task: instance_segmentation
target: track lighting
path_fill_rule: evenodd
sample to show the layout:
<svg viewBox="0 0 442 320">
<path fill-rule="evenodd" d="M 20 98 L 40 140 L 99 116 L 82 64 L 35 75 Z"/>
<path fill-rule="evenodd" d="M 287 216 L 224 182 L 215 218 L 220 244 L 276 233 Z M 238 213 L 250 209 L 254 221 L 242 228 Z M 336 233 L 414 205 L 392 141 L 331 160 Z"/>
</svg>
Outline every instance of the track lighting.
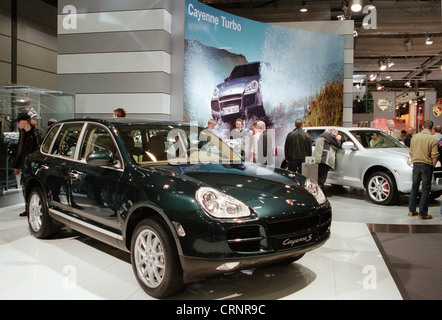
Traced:
<svg viewBox="0 0 442 320">
<path fill-rule="evenodd" d="M 411 37 L 407 36 L 404 41 L 404 46 L 406 51 L 410 51 L 413 50 L 413 42 Z"/>
<path fill-rule="evenodd" d="M 379 69 L 382 71 L 386 70 L 387 69 L 387 65 L 386 65 L 384 60 L 380 60 L 378 61 L 379 65 Z"/>
<path fill-rule="evenodd" d="M 362 0 L 352 0 L 351 3 L 351 11 L 354 12 L 359 12 L 361 11 L 363 6 L 362 4 Z"/>
<path fill-rule="evenodd" d="M 307 7 L 305 5 L 305 1 L 302 1 L 302 5 L 300 11 L 301 12 L 305 13 L 306 12 L 308 11 Z"/>
<path fill-rule="evenodd" d="M 389 68 L 390 68 L 394 66 L 394 63 L 391 59 L 390 57 L 387 62 L 388 69 Z"/>
<path fill-rule="evenodd" d="M 427 31 L 425 38 L 426 38 L 425 44 L 428 45 L 434 44 L 433 43 L 433 39 L 432 41 Z"/>
</svg>

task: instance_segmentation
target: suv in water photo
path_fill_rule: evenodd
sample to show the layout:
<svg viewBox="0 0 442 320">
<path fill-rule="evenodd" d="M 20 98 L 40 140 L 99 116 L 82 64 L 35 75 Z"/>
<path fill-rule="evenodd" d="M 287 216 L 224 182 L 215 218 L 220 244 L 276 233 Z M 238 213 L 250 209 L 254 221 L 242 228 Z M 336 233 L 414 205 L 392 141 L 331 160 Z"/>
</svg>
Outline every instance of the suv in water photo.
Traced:
<svg viewBox="0 0 442 320">
<path fill-rule="evenodd" d="M 211 106 L 212 116 L 214 120 L 230 123 L 234 123 L 235 119 L 240 118 L 247 120 L 254 116 L 261 118 L 266 116 L 259 87 L 261 63 L 259 61 L 235 66 L 230 74 L 223 83 L 217 85 L 212 93 Z"/>
</svg>

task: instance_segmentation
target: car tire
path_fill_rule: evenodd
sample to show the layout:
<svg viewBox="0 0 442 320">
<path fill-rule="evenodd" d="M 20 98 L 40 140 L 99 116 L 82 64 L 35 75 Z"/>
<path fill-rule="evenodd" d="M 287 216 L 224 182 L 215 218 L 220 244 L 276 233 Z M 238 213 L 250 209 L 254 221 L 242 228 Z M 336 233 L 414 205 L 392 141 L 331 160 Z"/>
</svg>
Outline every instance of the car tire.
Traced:
<svg viewBox="0 0 442 320">
<path fill-rule="evenodd" d="M 60 226 L 56 224 L 53 220 L 49 215 L 48 211 L 47 202 L 43 192 L 41 188 L 33 188 L 30 193 L 27 201 L 28 219 L 28 224 L 30 228 L 32 234 L 37 238 L 42 239 L 49 238 L 59 232 Z"/>
<path fill-rule="evenodd" d="M 145 292 L 151 296 L 159 299 L 171 296 L 182 290 L 184 286 L 183 279 L 183 274 L 173 236 L 165 224 L 158 219 L 153 218 L 149 218 L 140 222 L 137 226 L 133 234 L 131 241 L 131 261 L 134 273 L 138 282 Z"/>
<path fill-rule="evenodd" d="M 397 187 L 394 178 L 390 174 L 383 172 L 379 171 L 372 174 L 368 179 L 366 189 L 368 195 L 371 201 L 377 204 L 384 205 L 388 205 L 396 202 L 398 194 Z"/>
</svg>

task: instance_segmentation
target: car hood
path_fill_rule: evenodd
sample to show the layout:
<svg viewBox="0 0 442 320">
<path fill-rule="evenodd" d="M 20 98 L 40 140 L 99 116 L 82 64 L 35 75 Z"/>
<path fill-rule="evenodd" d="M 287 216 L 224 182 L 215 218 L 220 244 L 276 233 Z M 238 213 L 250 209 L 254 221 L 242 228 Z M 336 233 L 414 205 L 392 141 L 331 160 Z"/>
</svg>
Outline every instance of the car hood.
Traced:
<svg viewBox="0 0 442 320">
<path fill-rule="evenodd" d="M 257 77 L 246 77 L 234 79 L 224 83 L 218 85 L 220 92 L 219 91 L 220 96 L 230 95 L 235 94 L 241 94 L 243 93 L 245 88 L 248 84 L 254 80 L 260 81 L 259 80 L 259 76 L 255 76 Z"/>
<path fill-rule="evenodd" d="M 199 163 L 197 164 L 155 166 L 156 172 L 173 176 L 173 179 L 179 179 L 189 181 L 201 186 L 209 186 L 221 191 L 244 202 L 260 200 L 268 198 L 277 199 L 303 199 L 303 201 L 307 201 L 309 205 L 316 204 L 314 197 L 302 186 L 306 178 L 299 175 L 291 174 L 287 171 L 260 166 L 252 163 L 232 164 L 207 164 Z"/>
<path fill-rule="evenodd" d="M 365 150 L 371 153 L 375 156 L 378 157 L 382 154 L 383 158 L 385 156 L 393 156 L 397 155 L 402 156 L 409 156 L 409 153 L 410 149 L 406 148 L 375 148 L 371 149 L 367 149 Z"/>
</svg>

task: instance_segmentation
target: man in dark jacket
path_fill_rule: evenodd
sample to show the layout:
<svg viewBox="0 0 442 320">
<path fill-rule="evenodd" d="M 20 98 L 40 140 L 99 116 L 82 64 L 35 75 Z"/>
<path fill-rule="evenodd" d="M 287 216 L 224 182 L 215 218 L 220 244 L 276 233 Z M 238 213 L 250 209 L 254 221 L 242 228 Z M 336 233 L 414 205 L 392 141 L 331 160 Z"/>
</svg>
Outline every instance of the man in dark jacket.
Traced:
<svg viewBox="0 0 442 320">
<path fill-rule="evenodd" d="M 305 156 L 312 156 L 312 142 L 310 137 L 302 128 L 304 122 L 300 119 L 295 120 L 295 129 L 288 134 L 285 141 L 284 152 L 285 150 L 285 158 L 288 162 L 288 169 L 296 172 L 302 174 L 302 165 L 305 161 Z"/>
<path fill-rule="evenodd" d="M 18 115 L 16 120 L 19 131 L 20 132 L 17 150 L 17 153 L 14 159 L 13 164 L 14 172 L 17 177 L 18 175 L 18 181 L 20 181 L 22 171 L 24 167 L 26 157 L 33 152 L 37 150 L 42 140 L 42 137 L 38 129 L 35 128 L 31 123 L 31 119 L 28 113 L 22 113 Z M 27 216 L 27 207 L 25 211 L 19 215 L 21 216 Z"/>
</svg>

